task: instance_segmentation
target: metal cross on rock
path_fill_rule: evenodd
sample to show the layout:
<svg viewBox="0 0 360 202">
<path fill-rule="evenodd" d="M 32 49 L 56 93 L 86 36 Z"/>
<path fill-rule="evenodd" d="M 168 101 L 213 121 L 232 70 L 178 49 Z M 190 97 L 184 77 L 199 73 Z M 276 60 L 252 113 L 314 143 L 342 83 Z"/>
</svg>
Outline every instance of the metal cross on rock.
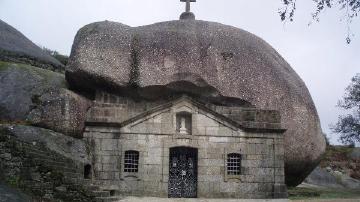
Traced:
<svg viewBox="0 0 360 202">
<path fill-rule="evenodd" d="M 196 2 L 196 0 L 179 0 L 182 2 L 186 2 L 186 12 L 190 12 L 190 3 L 192 2 Z"/>
</svg>

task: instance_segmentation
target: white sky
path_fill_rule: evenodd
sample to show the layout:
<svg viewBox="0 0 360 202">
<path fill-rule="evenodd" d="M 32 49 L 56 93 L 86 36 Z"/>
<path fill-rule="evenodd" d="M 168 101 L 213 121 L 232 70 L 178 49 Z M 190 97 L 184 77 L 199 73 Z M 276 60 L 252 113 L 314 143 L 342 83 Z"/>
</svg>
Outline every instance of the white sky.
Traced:
<svg viewBox="0 0 360 202">
<path fill-rule="evenodd" d="M 355 35 L 351 44 L 347 45 L 345 41 L 347 30 L 345 21 L 341 21 L 344 14 L 335 9 L 328 10 L 322 14 L 320 22 L 307 26 L 311 19 L 311 12 L 315 9 L 312 0 L 298 1 L 295 22 L 285 24 L 281 22 L 278 13 L 282 0 L 199 0 L 192 4 L 192 10 L 196 15 L 196 19 L 214 21 L 244 29 L 261 37 L 269 43 L 287 60 L 308 86 L 318 111 L 324 132 L 331 136 L 331 143 L 337 143 L 338 136 L 330 133 L 329 124 L 336 122 L 339 114 L 344 113 L 335 106 L 344 93 L 345 88 L 356 73 L 360 73 L 360 19 L 356 19 L 352 25 L 352 31 Z M 13 26 L 35 43 L 68 55 L 76 32 L 83 26 L 92 22 L 107 20 L 120 22 L 132 26 L 146 25 L 161 21 L 176 20 L 184 9 L 185 5 L 178 0 L 0 0 L 0 19 Z"/>
</svg>

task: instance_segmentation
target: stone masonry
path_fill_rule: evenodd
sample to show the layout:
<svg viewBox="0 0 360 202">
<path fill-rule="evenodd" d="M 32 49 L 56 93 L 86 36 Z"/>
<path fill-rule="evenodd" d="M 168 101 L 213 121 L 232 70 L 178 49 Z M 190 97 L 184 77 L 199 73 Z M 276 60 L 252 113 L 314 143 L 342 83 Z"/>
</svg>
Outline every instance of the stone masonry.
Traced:
<svg viewBox="0 0 360 202">
<path fill-rule="evenodd" d="M 169 170 L 174 165 L 170 165 L 170 151 L 174 148 L 192 148 L 197 150 L 196 175 L 196 197 L 203 198 L 282 198 L 287 196 L 284 175 L 284 149 L 283 134 L 285 130 L 281 128 L 280 117 L 278 111 L 261 110 L 253 108 L 218 106 L 214 104 L 199 102 L 195 99 L 187 96 L 181 96 L 176 98 L 153 101 L 141 101 L 129 98 L 117 96 L 97 91 L 95 104 L 88 113 L 84 137 L 90 146 L 90 156 L 93 167 L 92 181 L 106 190 L 111 190 L 124 196 L 138 196 L 171 197 L 169 193 Z M 125 172 L 126 157 L 124 155 L 126 151 L 138 151 L 138 172 Z M 238 175 L 232 175 L 227 164 L 227 156 L 234 153 L 241 155 L 241 168 Z M 190 118 L 185 126 L 189 127 L 187 135 L 180 133 L 177 118 L 178 114 L 188 113 Z"/>
</svg>

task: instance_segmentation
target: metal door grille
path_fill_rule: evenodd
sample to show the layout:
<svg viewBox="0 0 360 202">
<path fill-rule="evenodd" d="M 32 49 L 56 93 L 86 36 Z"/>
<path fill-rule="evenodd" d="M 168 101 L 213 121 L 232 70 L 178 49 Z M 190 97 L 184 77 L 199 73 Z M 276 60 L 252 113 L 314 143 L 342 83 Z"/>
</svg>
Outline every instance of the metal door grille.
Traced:
<svg viewBox="0 0 360 202">
<path fill-rule="evenodd" d="M 170 149 L 169 175 L 168 194 L 170 198 L 197 198 L 197 149 L 182 147 L 177 148 Z"/>
</svg>

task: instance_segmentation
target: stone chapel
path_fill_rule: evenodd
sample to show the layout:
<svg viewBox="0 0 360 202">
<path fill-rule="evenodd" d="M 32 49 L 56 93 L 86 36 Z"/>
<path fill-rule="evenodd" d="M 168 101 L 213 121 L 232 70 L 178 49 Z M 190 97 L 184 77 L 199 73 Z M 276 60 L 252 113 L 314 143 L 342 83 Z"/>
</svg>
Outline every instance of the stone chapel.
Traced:
<svg viewBox="0 0 360 202">
<path fill-rule="evenodd" d="M 88 111 L 83 135 L 88 144 L 88 152 L 92 163 L 85 166 L 85 176 L 106 190 L 125 196 L 145 196 L 179 198 L 287 198 L 287 193 L 284 174 L 284 133 L 287 129 L 282 127 L 280 112 L 269 107 L 260 108 L 244 97 L 237 96 L 246 93 L 246 88 L 256 89 L 257 87 L 244 84 L 244 88 L 234 83 L 243 81 L 245 77 L 236 76 L 236 71 L 229 71 L 225 69 L 245 67 L 242 72 L 248 71 L 245 66 L 267 65 L 263 55 L 246 44 L 239 45 L 233 41 L 250 41 L 260 43 L 258 39 L 243 30 L 237 37 L 238 29 L 214 23 L 195 20 L 195 15 L 190 12 L 190 0 L 186 1 L 186 10 L 177 21 L 163 22 L 152 25 L 134 28 L 122 24 L 105 21 L 89 25 L 81 29 L 77 35 L 72 50 L 70 64 L 65 75 L 71 86 L 89 93 L 93 98 L 93 105 Z M 268 88 L 271 95 L 262 95 L 260 91 L 252 93 L 271 103 L 271 96 L 277 96 L 276 90 Z M 217 52 L 227 47 L 228 51 Z M 239 53 L 245 53 L 239 60 Z M 237 60 L 243 63 L 237 67 Z"/>
</svg>

